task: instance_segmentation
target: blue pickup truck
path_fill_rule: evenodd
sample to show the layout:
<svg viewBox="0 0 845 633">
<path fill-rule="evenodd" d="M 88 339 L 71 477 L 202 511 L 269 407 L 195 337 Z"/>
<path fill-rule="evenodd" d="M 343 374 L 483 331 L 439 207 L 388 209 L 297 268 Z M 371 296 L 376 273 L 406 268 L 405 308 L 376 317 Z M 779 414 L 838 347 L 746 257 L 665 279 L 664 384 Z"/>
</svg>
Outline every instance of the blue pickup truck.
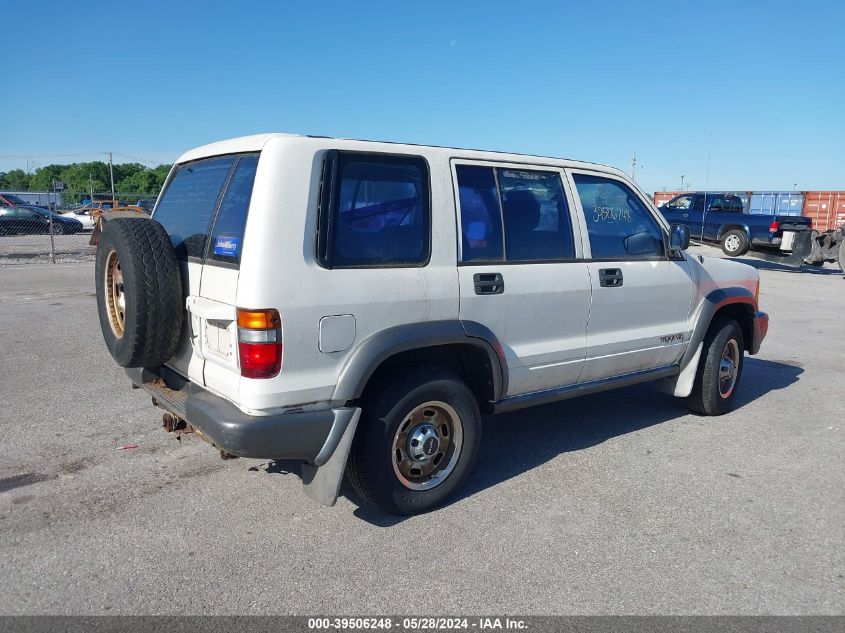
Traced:
<svg viewBox="0 0 845 633">
<path fill-rule="evenodd" d="M 812 230 L 811 219 L 803 216 L 744 214 L 742 199 L 734 194 L 709 193 L 688 193 L 676 196 L 659 207 L 660 211 L 671 224 L 683 224 L 689 227 L 692 238 L 720 243 L 724 254 L 733 257 L 744 255 L 749 249 L 762 250 L 777 250 L 785 254 L 791 252 L 794 238 L 796 232 Z"/>
</svg>

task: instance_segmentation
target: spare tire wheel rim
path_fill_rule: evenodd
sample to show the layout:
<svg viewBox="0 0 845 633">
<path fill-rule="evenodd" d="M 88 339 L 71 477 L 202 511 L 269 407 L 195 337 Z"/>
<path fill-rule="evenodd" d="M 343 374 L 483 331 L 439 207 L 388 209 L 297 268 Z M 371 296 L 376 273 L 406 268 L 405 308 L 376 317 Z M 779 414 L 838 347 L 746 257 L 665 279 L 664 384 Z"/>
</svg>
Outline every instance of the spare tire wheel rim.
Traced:
<svg viewBox="0 0 845 633">
<path fill-rule="evenodd" d="M 104 292 L 110 326 L 114 334 L 118 339 L 122 338 L 125 330 L 125 320 L 126 304 L 123 277 L 119 258 L 116 251 L 112 249 L 108 254 L 106 259 Z"/>
<path fill-rule="evenodd" d="M 460 417 L 453 407 L 442 401 L 429 401 L 415 407 L 404 417 L 394 436 L 391 453 L 391 460 L 394 473 L 405 488 L 417 491 L 429 490 L 441 484 L 451 474 L 460 458 L 463 441 L 463 427 Z"/>
<path fill-rule="evenodd" d="M 740 358 L 740 353 L 739 346 L 736 339 L 730 338 L 723 351 L 719 368 L 719 388 L 720 394 L 723 399 L 729 398 L 733 392 L 737 381 Z"/>
<path fill-rule="evenodd" d="M 731 235 L 726 238 L 725 243 L 726 249 L 732 252 L 739 250 L 740 246 L 740 238 L 735 235 Z"/>
</svg>

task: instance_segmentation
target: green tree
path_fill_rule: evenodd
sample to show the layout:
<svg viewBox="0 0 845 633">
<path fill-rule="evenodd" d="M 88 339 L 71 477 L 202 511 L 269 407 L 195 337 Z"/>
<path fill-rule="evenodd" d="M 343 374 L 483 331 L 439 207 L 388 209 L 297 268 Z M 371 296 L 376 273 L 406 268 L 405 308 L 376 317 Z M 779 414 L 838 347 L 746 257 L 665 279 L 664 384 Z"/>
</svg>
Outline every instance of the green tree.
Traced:
<svg viewBox="0 0 845 633">
<path fill-rule="evenodd" d="M 25 172 L 21 169 L 15 169 L 6 173 L 0 174 L 0 189 L 9 190 L 26 190 L 30 188 L 30 175 Z"/>
<path fill-rule="evenodd" d="M 30 184 L 30 188 L 34 190 L 52 190 L 52 180 L 60 180 L 61 173 L 68 165 L 58 165 L 54 164 L 39 168 L 31 178 Z"/>
</svg>

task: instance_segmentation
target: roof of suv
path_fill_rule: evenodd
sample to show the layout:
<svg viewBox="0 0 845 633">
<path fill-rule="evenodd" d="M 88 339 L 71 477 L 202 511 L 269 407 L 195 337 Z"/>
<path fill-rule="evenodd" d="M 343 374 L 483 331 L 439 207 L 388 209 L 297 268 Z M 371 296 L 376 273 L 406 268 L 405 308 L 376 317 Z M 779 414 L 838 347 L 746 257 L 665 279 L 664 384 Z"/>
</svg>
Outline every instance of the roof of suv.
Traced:
<svg viewBox="0 0 845 633">
<path fill-rule="evenodd" d="M 528 159 L 538 159 L 532 162 L 544 162 L 550 160 L 563 163 L 568 167 L 577 168 L 581 167 L 594 169 L 598 167 L 603 171 L 627 178 L 627 174 L 616 168 L 602 164 L 548 156 L 543 156 L 510 152 L 405 143 L 340 138 L 284 133 L 266 133 L 233 138 L 212 143 L 189 150 L 177 159 L 176 164 L 208 157 L 236 153 L 261 151 L 268 141 L 275 139 L 310 139 L 323 144 L 327 139 L 352 144 L 366 144 L 372 146 L 384 145 L 385 149 L 401 147 L 434 149 L 450 153 L 460 152 L 462 158 L 477 159 L 489 159 L 491 154 L 502 160 L 511 159 L 518 162 L 524 162 Z"/>
</svg>

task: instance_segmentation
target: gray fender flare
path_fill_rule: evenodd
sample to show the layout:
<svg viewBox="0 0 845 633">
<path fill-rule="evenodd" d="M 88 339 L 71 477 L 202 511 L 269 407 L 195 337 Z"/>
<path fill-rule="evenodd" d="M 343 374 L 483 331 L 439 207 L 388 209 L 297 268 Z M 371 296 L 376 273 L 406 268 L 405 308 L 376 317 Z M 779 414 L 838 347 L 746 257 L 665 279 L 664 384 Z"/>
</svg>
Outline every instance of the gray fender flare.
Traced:
<svg viewBox="0 0 845 633">
<path fill-rule="evenodd" d="M 708 294 L 700 304 L 695 324 L 688 347 L 679 364 L 680 374 L 670 382 L 670 390 L 676 397 L 687 397 L 691 393 L 703 348 L 704 339 L 715 315 L 721 308 L 733 304 L 747 304 L 756 314 L 757 306 L 753 293 L 744 288 L 737 287 L 715 290 Z"/>
<path fill-rule="evenodd" d="M 502 345 L 490 329 L 476 322 L 456 320 L 442 320 L 400 325 L 382 330 L 365 339 L 349 357 L 341 370 L 332 398 L 332 402 L 349 402 L 361 396 L 367 383 L 380 364 L 396 354 L 417 349 L 453 344 L 472 345 L 487 354 L 492 369 L 493 399 L 498 400 L 507 393 L 507 366 Z"/>
<path fill-rule="evenodd" d="M 475 322 L 451 320 L 402 325 L 383 330 L 364 340 L 352 354 L 343 367 L 332 397 L 333 401 L 349 402 L 361 396 L 367 383 L 380 364 L 395 354 L 411 350 L 451 344 L 469 344 L 482 350 L 487 354 L 492 370 L 494 400 L 500 399 L 507 391 L 507 368 L 501 343 L 489 329 Z M 346 464 L 361 413 L 361 408 L 344 408 L 343 415 L 337 417 L 324 445 L 312 464 L 302 464 L 302 479 L 306 494 L 317 502 L 327 506 L 335 505 Z"/>
</svg>

